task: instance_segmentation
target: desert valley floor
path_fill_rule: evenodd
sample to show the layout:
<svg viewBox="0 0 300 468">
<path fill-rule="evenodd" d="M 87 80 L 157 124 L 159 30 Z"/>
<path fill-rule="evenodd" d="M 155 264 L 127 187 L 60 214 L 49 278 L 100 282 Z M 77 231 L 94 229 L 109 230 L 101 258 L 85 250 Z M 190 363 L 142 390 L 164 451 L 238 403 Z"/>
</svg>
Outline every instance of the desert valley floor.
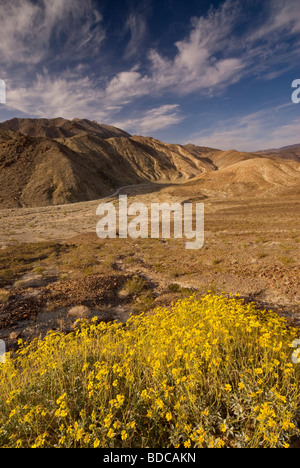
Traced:
<svg viewBox="0 0 300 468">
<path fill-rule="evenodd" d="M 36 336 L 43 336 L 49 329 L 71 331 L 76 319 L 92 315 L 106 321 L 117 320 L 125 321 L 131 312 L 137 313 L 170 303 L 174 300 L 194 293 L 200 295 L 210 290 L 217 293 L 238 294 L 247 301 L 252 300 L 263 308 L 271 308 L 290 319 L 293 324 L 300 325 L 300 199 L 292 194 L 279 197 L 208 198 L 200 196 L 193 183 L 178 185 L 125 188 L 121 193 L 128 195 L 130 202 L 136 201 L 146 203 L 168 201 L 184 201 L 203 202 L 205 206 L 205 243 L 203 249 L 191 251 L 185 249 L 184 240 L 165 239 L 99 239 L 95 232 L 97 221 L 96 211 L 99 201 L 84 202 L 70 205 L 2 210 L 0 214 L 0 313 L 0 338 L 4 339 L 10 348 L 14 348 L 19 337 L 29 340 Z M 117 196 L 107 200 L 117 203 Z"/>
</svg>

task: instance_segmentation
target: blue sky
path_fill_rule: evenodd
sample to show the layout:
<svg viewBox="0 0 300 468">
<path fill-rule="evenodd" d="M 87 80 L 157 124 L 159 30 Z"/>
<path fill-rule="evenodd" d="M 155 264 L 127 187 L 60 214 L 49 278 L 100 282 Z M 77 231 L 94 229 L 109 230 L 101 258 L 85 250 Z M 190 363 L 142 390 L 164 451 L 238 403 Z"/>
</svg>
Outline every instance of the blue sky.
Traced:
<svg viewBox="0 0 300 468">
<path fill-rule="evenodd" d="M 300 143 L 300 104 L 291 103 L 292 81 L 300 77 L 300 13 L 299 0 L 238 0 L 216 1 L 194 0 L 36 0 L 0 0 L 0 78 L 6 82 L 6 104 L 0 104 L 0 121 L 16 117 L 46 118 L 63 117 L 68 119 L 84 118 L 117 126 L 133 134 L 147 135 L 168 142 L 184 144 L 189 142 L 204 146 L 251 151 Z"/>
</svg>

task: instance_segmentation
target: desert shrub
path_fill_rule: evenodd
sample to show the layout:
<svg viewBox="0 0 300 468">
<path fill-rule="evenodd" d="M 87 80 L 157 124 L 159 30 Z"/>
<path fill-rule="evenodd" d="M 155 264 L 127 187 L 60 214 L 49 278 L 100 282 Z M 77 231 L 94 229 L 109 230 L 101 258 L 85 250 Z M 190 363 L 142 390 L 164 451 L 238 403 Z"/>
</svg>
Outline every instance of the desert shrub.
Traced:
<svg viewBox="0 0 300 468">
<path fill-rule="evenodd" d="M 176 283 L 171 283 L 173 284 L 168 285 L 168 290 L 172 292 L 176 293 L 181 291 L 181 287 L 180 285 Z"/>
<path fill-rule="evenodd" d="M 138 276 L 134 276 L 134 277 L 128 280 L 124 286 L 124 290 L 126 290 L 128 294 L 133 296 L 141 294 L 146 288 L 147 290 L 147 284 L 146 280 L 142 277 Z"/>
<path fill-rule="evenodd" d="M 141 314 L 141 313 L 149 311 L 153 306 L 155 298 L 154 297 L 151 291 L 152 290 L 148 290 L 138 296 L 136 300 L 133 302 L 132 307 L 133 313 Z"/>
<path fill-rule="evenodd" d="M 168 285 L 168 291 L 175 293 L 178 293 L 183 294 L 186 296 L 190 296 L 194 294 L 195 293 L 195 289 L 190 287 L 183 287 L 176 283 L 171 283 L 173 284 Z"/>
<path fill-rule="evenodd" d="M 241 300 L 208 294 L 197 301 L 194 297 L 177 302 L 171 309 L 160 308 L 150 315 L 132 316 L 126 325 L 114 323 L 81 322 L 80 328 L 72 334 L 49 333 L 42 341 L 36 340 L 29 344 L 22 344 L 16 356 L 7 356 L 7 361 L 0 368 L 0 447 L 103 447 L 108 448 L 237 447 L 287 447 L 297 431 L 296 415 L 299 404 L 299 368 L 291 359 L 292 351 L 291 344 L 297 336 L 297 330 L 287 327 L 286 321 L 274 313 L 258 311 L 253 304 L 244 305 Z"/>
</svg>

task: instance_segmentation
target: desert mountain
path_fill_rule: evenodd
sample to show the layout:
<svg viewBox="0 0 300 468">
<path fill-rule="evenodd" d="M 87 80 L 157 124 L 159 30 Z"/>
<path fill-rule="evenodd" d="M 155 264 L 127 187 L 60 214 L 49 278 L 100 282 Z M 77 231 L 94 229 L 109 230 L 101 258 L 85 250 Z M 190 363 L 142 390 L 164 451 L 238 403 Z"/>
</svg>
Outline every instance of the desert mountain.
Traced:
<svg viewBox="0 0 300 468">
<path fill-rule="evenodd" d="M 138 136 L 132 137 L 127 133 L 113 127 L 79 119 L 69 121 L 59 118 L 50 120 L 15 119 L 0 124 L 0 204 L 1 208 L 40 206 L 78 202 L 100 198 L 113 192 L 117 187 L 150 182 L 170 182 L 185 181 L 213 168 L 211 163 L 193 155 L 179 145 L 168 145 L 153 139 Z"/>
<path fill-rule="evenodd" d="M 134 136 L 114 127 L 80 119 L 69 120 L 58 118 L 49 120 L 45 119 L 14 119 L 0 124 L 0 208 L 30 207 L 63 204 L 98 199 L 112 193 L 119 187 L 130 185 L 153 183 L 192 183 L 199 192 L 209 195 L 218 193 L 222 196 L 236 195 L 240 196 L 277 190 L 292 189 L 300 184 L 300 162 L 284 159 L 281 152 L 278 157 L 272 155 L 226 151 L 192 145 L 167 144 L 149 137 Z"/>
<path fill-rule="evenodd" d="M 28 119 L 14 118 L 14 119 L 1 123 L 1 128 L 6 129 L 32 137 L 61 138 L 68 138 L 77 135 L 82 135 L 86 134 L 93 135 L 103 138 L 120 137 L 130 137 L 130 135 L 126 132 L 117 128 L 103 124 L 101 125 L 96 122 L 83 119 L 74 119 L 71 121 L 61 118 L 49 119 Z"/>
<path fill-rule="evenodd" d="M 295 194 L 299 191 L 300 177 L 300 163 L 295 161 L 286 161 L 266 158 L 252 157 L 242 159 L 242 160 L 234 164 L 226 164 L 217 171 L 211 172 L 193 182 L 201 193 L 209 197 L 215 197 L 217 191 L 219 198 L 265 196 L 270 197 L 276 195 Z"/>
<path fill-rule="evenodd" d="M 295 144 L 297 145 L 292 145 L 283 147 L 278 149 L 273 149 L 265 150 L 257 152 L 257 154 L 269 155 L 270 156 L 280 157 L 283 159 L 288 159 L 296 161 L 300 161 L 300 144 Z"/>
</svg>

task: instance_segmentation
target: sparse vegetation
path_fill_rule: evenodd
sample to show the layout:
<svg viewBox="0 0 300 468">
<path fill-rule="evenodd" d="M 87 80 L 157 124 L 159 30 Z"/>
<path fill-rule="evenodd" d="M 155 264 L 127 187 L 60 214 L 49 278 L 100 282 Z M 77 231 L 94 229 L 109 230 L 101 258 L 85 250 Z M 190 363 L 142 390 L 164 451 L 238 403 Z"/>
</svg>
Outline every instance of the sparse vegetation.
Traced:
<svg viewBox="0 0 300 468">
<path fill-rule="evenodd" d="M 93 266 L 91 265 L 87 265 L 84 270 L 84 275 L 87 276 L 91 275 L 93 271 Z"/>
<path fill-rule="evenodd" d="M 184 296 L 191 295 L 196 291 L 192 288 L 183 287 L 176 283 L 171 283 L 173 284 L 168 285 L 168 290 L 171 292 L 175 293 L 179 293 Z"/>
<path fill-rule="evenodd" d="M 173 284 L 168 285 L 168 290 L 172 292 L 175 292 L 176 293 L 181 291 L 181 287 L 180 285 L 176 283 L 171 283 Z"/>
<path fill-rule="evenodd" d="M 42 242 L 39 243 L 11 245 L 8 249 L 0 250 L 0 287 L 5 286 L 16 280 L 29 271 L 36 268 L 36 263 L 49 259 L 57 259 L 62 255 L 69 251 L 70 246 L 57 243 L 47 242 Z M 37 268 L 43 268 L 40 264 Z"/>
<path fill-rule="evenodd" d="M 45 268 L 43 267 L 35 267 L 33 271 L 38 274 L 43 274 L 45 270 Z"/>
<path fill-rule="evenodd" d="M 287 256 L 283 256 L 279 258 L 281 259 L 280 260 L 283 265 L 291 265 L 295 263 L 293 259 L 291 257 Z"/>
<path fill-rule="evenodd" d="M 0 289 L 0 303 L 4 303 L 7 302 L 10 296 L 10 292 L 9 291 L 4 289 Z"/>
<path fill-rule="evenodd" d="M 259 251 L 257 254 L 258 259 L 263 259 L 267 257 L 269 255 L 264 251 Z"/>
<path fill-rule="evenodd" d="M 212 263 L 214 266 L 220 265 L 223 261 L 223 259 L 222 259 L 216 258 L 218 259 L 214 259 Z"/>
<path fill-rule="evenodd" d="M 134 296 L 140 295 L 147 287 L 147 283 L 145 279 L 144 278 L 139 276 L 136 276 L 131 279 L 127 281 L 124 287 L 124 289 L 129 295 Z"/>
<path fill-rule="evenodd" d="M 144 313 L 150 310 L 153 306 L 155 298 L 154 299 L 153 293 L 149 290 L 145 292 L 140 294 L 133 303 L 132 306 L 133 312 L 139 314 Z"/>
<path fill-rule="evenodd" d="M 299 200 L 298 191 L 300 170 L 288 160 L 279 164 L 272 158 L 205 149 L 187 145 L 183 148 L 140 137 L 127 139 L 128 135 L 116 128 L 101 148 L 107 155 L 95 159 L 103 133 L 107 136 L 108 130 L 87 121 L 68 122 L 69 131 L 74 130 L 71 148 L 64 130 L 64 144 L 48 137 L 44 121 L 36 124 L 40 138 L 28 138 L 11 131 L 9 147 L 2 145 L 2 206 L 8 208 L 52 203 L 56 204 L 92 198 L 96 200 L 73 205 L 2 211 L 0 215 L 0 335 L 14 352 L 0 368 L 0 447 L 105 447 L 109 448 L 164 447 L 192 448 L 197 447 L 288 447 L 294 435 L 299 436 L 299 367 L 291 361 L 291 342 L 300 333 L 278 315 L 246 303 L 252 298 L 273 306 L 295 324 L 300 323 L 299 304 L 300 273 L 299 264 Z M 133 201 L 147 203 L 174 200 L 180 203 L 205 201 L 205 246 L 199 251 L 185 250 L 185 239 L 123 239 L 118 228 L 116 239 L 98 239 L 95 233 L 97 198 L 114 192 L 117 185 L 142 182 L 143 177 L 147 184 L 125 189 Z M 33 183 L 41 161 L 46 168 Z M 245 302 L 229 296 L 232 291 L 245 297 Z M 55 123 L 56 131 L 67 122 L 59 119 Z M 156 184 L 161 177 L 175 184 Z M 33 338 L 44 336 L 50 328 L 60 331 L 48 333 L 43 340 Z M 70 148 L 81 157 L 70 159 Z M 14 120 L 25 130 L 28 122 Z M 47 148 L 47 159 L 37 156 Z M 138 159 L 141 164 L 139 175 L 135 173 Z M 86 168 L 82 173 L 83 154 Z M 17 341 L 20 336 L 30 342 Z M 140 157 L 141 146 L 145 157 Z M 112 201 L 117 209 L 117 198 Z"/>
</svg>

